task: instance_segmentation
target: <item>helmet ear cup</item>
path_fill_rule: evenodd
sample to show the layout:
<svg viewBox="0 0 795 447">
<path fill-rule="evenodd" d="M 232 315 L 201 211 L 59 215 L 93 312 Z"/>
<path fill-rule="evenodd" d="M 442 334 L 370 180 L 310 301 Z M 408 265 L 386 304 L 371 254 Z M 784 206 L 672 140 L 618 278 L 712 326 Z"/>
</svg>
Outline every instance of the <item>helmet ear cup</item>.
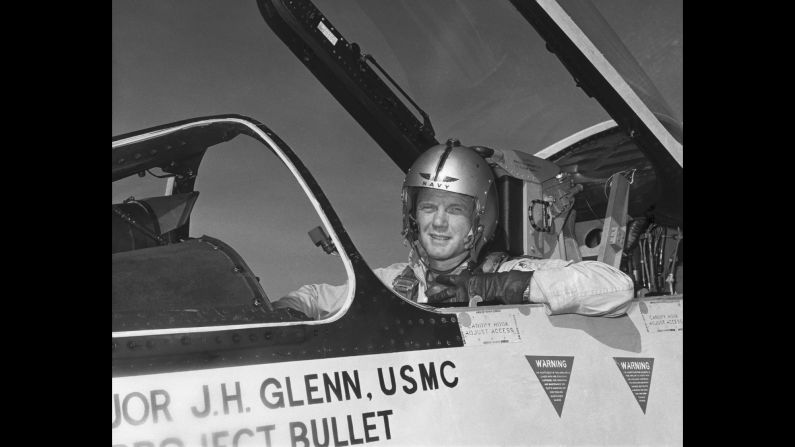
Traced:
<svg viewBox="0 0 795 447">
<path fill-rule="evenodd" d="M 479 238 L 474 239 L 474 243 L 471 248 L 469 247 L 472 259 L 477 259 L 483 246 L 493 239 L 496 233 L 497 221 L 499 217 L 499 209 L 498 190 L 493 182 L 488 190 L 485 206 L 480 214 L 477 218 Z"/>
<path fill-rule="evenodd" d="M 402 235 L 405 242 L 410 243 L 418 238 L 418 229 L 415 214 L 416 188 L 404 186 L 401 194 L 402 204 L 403 223 L 402 227 Z"/>
<path fill-rule="evenodd" d="M 484 227 L 482 225 L 478 225 L 476 230 L 474 231 L 470 228 L 469 234 L 466 236 L 466 240 L 464 245 L 467 250 L 471 250 L 477 243 L 482 236 L 483 231 Z"/>
<path fill-rule="evenodd" d="M 483 214 L 480 218 L 480 223 L 483 227 L 483 235 L 484 243 L 490 241 L 494 236 L 496 231 L 497 223 L 499 216 L 499 207 L 498 192 L 496 184 L 492 183 L 489 189 Z"/>
</svg>

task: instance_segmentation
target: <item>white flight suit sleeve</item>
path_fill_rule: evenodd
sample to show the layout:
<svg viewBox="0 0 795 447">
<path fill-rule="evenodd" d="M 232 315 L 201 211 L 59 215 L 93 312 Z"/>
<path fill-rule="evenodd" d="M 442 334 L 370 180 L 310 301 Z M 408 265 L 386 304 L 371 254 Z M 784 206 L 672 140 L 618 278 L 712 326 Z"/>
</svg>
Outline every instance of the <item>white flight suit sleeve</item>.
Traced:
<svg viewBox="0 0 795 447">
<path fill-rule="evenodd" d="M 342 308 L 345 303 L 348 291 L 348 283 L 340 285 L 318 284 L 305 285 L 274 302 L 273 306 L 277 308 L 289 307 L 300 311 L 314 320 L 324 319 L 334 314 Z M 373 270 L 377 277 L 391 290 L 391 285 L 394 279 L 405 267 L 407 263 L 397 263 L 385 268 L 378 268 Z"/>
<path fill-rule="evenodd" d="M 582 261 L 578 262 L 555 259 L 551 260 L 525 259 L 507 261 L 500 266 L 499 271 L 517 270 L 534 271 L 529 287 L 529 298 L 533 303 L 544 303 L 547 315 L 573 313 L 590 316 L 600 316 L 617 317 L 625 314 L 634 295 L 634 286 L 630 277 L 616 268 L 598 261 Z"/>
<path fill-rule="evenodd" d="M 348 283 L 341 285 L 317 284 L 305 285 L 296 290 L 289 293 L 273 303 L 273 307 L 280 308 L 287 307 L 298 310 L 314 320 L 318 320 L 323 319 L 337 312 L 344 305 L 348 289 Z"/>
</svg>

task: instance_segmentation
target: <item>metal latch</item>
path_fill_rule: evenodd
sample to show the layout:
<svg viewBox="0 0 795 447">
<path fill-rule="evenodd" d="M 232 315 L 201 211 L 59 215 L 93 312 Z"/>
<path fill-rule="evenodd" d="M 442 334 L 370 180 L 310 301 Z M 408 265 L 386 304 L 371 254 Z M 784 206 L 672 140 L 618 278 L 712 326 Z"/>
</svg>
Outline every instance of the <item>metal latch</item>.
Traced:
<svg viewBox="0 0 795 447">
<path fill-rule="evenodd" d="M 337 249 L 329 237 L 321 226 L 317 226 L 308 232 L 309 237 L 316 246 L 322 247 L 325 252 L 329 254 L 337 254 Z"/>
</svg>

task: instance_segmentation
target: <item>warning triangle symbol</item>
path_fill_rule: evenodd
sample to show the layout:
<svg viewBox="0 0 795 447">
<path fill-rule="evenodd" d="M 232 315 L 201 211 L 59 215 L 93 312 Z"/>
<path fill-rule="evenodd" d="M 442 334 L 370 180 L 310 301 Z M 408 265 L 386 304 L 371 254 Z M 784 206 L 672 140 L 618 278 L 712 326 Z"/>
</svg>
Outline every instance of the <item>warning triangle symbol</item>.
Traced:
<svg viewBox="0 0 795 447">
<path fill-rule="evenodd" d="M 648 400 L 652 371 L 655 358 L 623 357 L 613 357 L 624 378 L 635 397 L 645 415 Z"/>
<path fill-rule="evenodd" d="M 538 379 L 556 411 L 561 417 L 573 364 L 574 356 L 526 356 L 526 357 Z"/>
</svg>

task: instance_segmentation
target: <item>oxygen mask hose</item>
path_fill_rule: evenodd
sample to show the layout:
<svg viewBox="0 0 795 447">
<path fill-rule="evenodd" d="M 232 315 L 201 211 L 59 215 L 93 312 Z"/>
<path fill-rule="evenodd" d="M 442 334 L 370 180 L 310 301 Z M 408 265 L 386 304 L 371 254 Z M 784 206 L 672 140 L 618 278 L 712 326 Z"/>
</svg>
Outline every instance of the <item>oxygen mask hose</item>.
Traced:
<svg viewBox="0 0 795 447">
<path fill-rule="evenodd" d="M 678 251 L 682 237 L 681 230 L 677 228 L 677 234 L 673 238 L 675 239 L 673 252 L 671 256 L 668 261 L 669 265 L 668 270 L 668 275 L 667 282 L 670 278 L 669 287 L 671 294 L 675 294 L 675 272 L 676 264 L 678 256 Z"/>
<path fill-rule="evenodd" d="M 646 260 L 646 256 L 645 243 L 646 235 L 644 234 L 640 239 L 641 243 L 640 244 L 640 259 L 642 279 L 642 286 L 647 290 L 649 290 L 648 272 Z"/>
<path fill-rule="evenodd" d="M 641 234 L 647 229 L 650 224 L 650 219 L 646 217 L 638 217 L 630 223 L 627 233 L 627 238 L 625 243 L 624 252 L 627 253 L 631 252 L 637 245 Z"/>
<path fill-rule="evenodd" d="M 667 227 L 662 227 L 661 231 L 659 232 L 658 237 L 660 241 L 658 244 L 657 268 L 660 273 L 659 290 L 665 290 L 665 249 L 667 234 Z"/>
<path fill-rule="evenodd" d="M 649 291 L 653 293 L 656 292 L 656 273 L 654 267 L 654 246 L 653 235 L 654 225 L 645 234 L 644 243 L 645 241 L 645 253 L 644 262 L 647 267 L 647 272 Z"/>
</svg>

